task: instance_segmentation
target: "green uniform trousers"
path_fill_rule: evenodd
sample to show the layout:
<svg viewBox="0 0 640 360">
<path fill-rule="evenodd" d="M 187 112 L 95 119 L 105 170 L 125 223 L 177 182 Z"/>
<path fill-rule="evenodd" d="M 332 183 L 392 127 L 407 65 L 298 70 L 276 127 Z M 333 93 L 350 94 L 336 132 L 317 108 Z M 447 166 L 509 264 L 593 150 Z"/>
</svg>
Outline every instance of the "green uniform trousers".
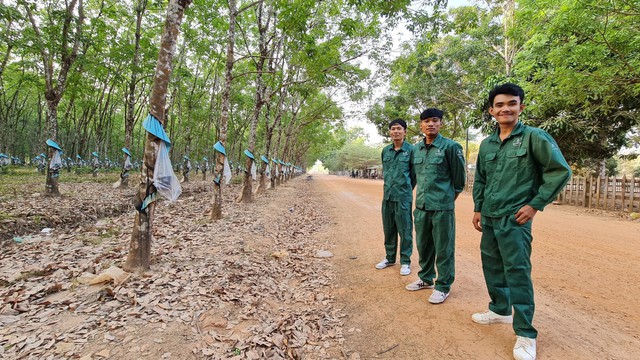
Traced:
<svg viewBox="0 0 640 360">
<path fill-rule="evenodd" d="M 443 292 L 448 293 L 455 277 L 455 215 L 454 210 L 439 210 L 429 211 L 416 208 L 414 212 L 416 235 L 416 242 L 419 255 L 419 264 L 421 269 L 418 273 L 418 277 L 427 283 L 433 284 L 433 280 L 436 276 L 436 267 L 438 274 L 435 284 L 435 289 Z"/>
<path fill-rule="evenodd" d="M 511 315 L 513 306 L 513 327 L 516 335 L 531 338 L 537 338 L 537 331 L 532 324 L 535 308 L 533 287 L 531 279 L 531 263 L 530 259 L 532 238 L 531 227 L 531 220 L 523 225 L 517 224 L 514 215 L 495 218 L 482 216 L 482 232 L 480 248 L 484 275 L 490 299 L 489 310 L 501 315 Z"/>
<path fill-rule="evenodd" d="M 400 237 L 400 260 L 401 264 L 410 264 L 413 246 L 413 225 L 411 211 L 412 201 L 399 201 L 383 200 L 382 205 L 382 213 L 384 237 L 384 241 L 386 253 L 386 259 L 391 263 L 395 263 L 398 244 L 398 234 Z"/>
</svg>

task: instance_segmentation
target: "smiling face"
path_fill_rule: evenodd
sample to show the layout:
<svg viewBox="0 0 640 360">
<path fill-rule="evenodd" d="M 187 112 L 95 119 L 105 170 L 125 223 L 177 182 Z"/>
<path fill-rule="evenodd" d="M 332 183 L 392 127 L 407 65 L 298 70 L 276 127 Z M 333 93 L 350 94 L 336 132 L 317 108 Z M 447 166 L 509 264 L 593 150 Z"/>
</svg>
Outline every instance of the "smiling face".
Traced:
<svg viewBox="0 0 640 360">
<path fill-rule="evenodd" d="M 393 124 L 389 129 L 389 134 L 394 143 L 400 141 L 401 143 L 404 139 L 406 135 L 406 129 L 400 125 L 398 124 Z"/>
<path fill-rule="evenodd" d="M 429 117 L 431 118 L 422 119 L 420 122 L 420 127 L 423 134 L 429 139 L 435 139 L 437 136 L 442 125 L 441 119 L 437 117 Z"/>
<path fill-rule="evenodd" d="M 516 125 L 519 116 L 525 106 L 521 104 L 520 99 L 518 96 L 506 94 L 500 94 L 495 96 L 492 106 L 489 108 L 489 112 L 501 126 L 512 127 Z"/>
</svg>

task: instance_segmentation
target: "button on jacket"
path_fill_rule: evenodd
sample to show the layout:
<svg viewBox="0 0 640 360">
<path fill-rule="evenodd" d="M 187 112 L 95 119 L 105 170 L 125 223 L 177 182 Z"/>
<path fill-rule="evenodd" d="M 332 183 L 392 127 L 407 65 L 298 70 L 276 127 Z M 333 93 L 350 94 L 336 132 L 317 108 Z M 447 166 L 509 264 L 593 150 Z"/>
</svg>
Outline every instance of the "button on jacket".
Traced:
<svg viewBox="0 0 640 360">
<path fill-rule="evenodd" d="M 415 145 L 413 164 L 413 170 L 420 180 L 417 186 L 415 204 L 417 208 L 430 211 L 437 210 L 454 210 L 455 193 L 460 193 L 464 188 L 466 176 L 465 162 L 461 145 L 438 134 L 431 145 L 426 145 L 424 140 Z"/>
<path fill-rule="evenodd" d="M 396 151 L 393 144 L 387 145 L 383 150 L 381 155 L 383 167 L 384 181 L 384 188 L 383 199 L 394 201 L 407 201 L 412 202 L 412 191 L 415 184 L 415 178 L 411 178 L 411 161 L 413 157 L 414 147 L 405 140 L 400 149 Z"/>
<path fill-rule="evenodd" d="M 570 168 L 553 138 L 546 132 L 538 128 L 530 127 L 519 122 L 508 137 L 501 142 L 499 135 L 499 130 L 482 141 L 478 155 L 473 189 L 474 211 L 489 217 L 500 217 L 514 214 L 523 206 L 527 204 L 537 210 L 543 210 L 545 206 L 552 202 L 568 181 L 571 175 Z"/>
</svg>

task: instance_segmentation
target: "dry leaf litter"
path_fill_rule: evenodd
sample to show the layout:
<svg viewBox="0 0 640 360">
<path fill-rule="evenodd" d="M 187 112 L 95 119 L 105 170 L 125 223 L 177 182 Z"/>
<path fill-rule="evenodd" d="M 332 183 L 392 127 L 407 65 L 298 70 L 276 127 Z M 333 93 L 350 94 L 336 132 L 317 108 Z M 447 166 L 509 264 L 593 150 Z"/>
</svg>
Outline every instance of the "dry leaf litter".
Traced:
<svg viewBox="0 0 640 360">
<path fill-rule="evenodd" d="M 307 178 L 296 178 L 259 197 L 251 205 L 232 202 L 240 190 L 239 184 L 225 187 L 224 219 L 210 221 L 211 183 L 194 181 L 183 185 L 183 194 L 174 204 L 162 201 L 157 204 L 152 247 L 152 270 L 143 275 L 130 274 L 121 270 L 128 248 L 135 213 L 130 202 L 134 189 L 113 190 L 105 183 L 60 184 L 63 197 L 51 199 L 33 195 L 16 196 L 1 203 L 4 212 L 14 216 L 3 224 L 0 248 L 0 358 L 15 359 L 266 359 L 326 359 L 343 357 L 342 314 L 331 294 L 334 275 L 327 245 L 315 236 L 329 222 L 313 193 L 313 181 Z M 30 231 L 32 235 L 19 236 Z"/>
</svg>

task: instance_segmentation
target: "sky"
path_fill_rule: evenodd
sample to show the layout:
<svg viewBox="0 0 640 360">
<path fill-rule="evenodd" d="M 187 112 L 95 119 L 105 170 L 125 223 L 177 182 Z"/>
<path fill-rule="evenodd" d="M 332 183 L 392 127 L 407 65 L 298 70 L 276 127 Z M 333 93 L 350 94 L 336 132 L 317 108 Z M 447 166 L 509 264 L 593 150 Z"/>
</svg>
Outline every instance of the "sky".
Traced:
<svg viewBox="0 0 640 360">
<path fill-rule="evenodd" d="M 372 146 L 382 144 L 384 139 L 379 135 L 375 126 L 367 120 L 365 113 L 373 102 L 354 103 L 350 101 L 344 101 L 342 104 L 344 111 L 348 128 L 359 127 L 363 128 L 368 137 L 367 144 Z M 402 43 L 411 40 L 411 33 L 406 29 L 406 22 L 401 22 L 397 28 L 393 31 L 394 47 L 391 53 L 399 56 Z M 473 4 L 473 0 L 448 0 L 448 9 L 465 5 L 469 5 Z M 375 90 L 374 100 L 380 98 L 388 90 L 385 88 L 379 88 Z M 375 69 L 368 61 L 363 61 L 361 65 L 375 71 Z"/>
</svg>

